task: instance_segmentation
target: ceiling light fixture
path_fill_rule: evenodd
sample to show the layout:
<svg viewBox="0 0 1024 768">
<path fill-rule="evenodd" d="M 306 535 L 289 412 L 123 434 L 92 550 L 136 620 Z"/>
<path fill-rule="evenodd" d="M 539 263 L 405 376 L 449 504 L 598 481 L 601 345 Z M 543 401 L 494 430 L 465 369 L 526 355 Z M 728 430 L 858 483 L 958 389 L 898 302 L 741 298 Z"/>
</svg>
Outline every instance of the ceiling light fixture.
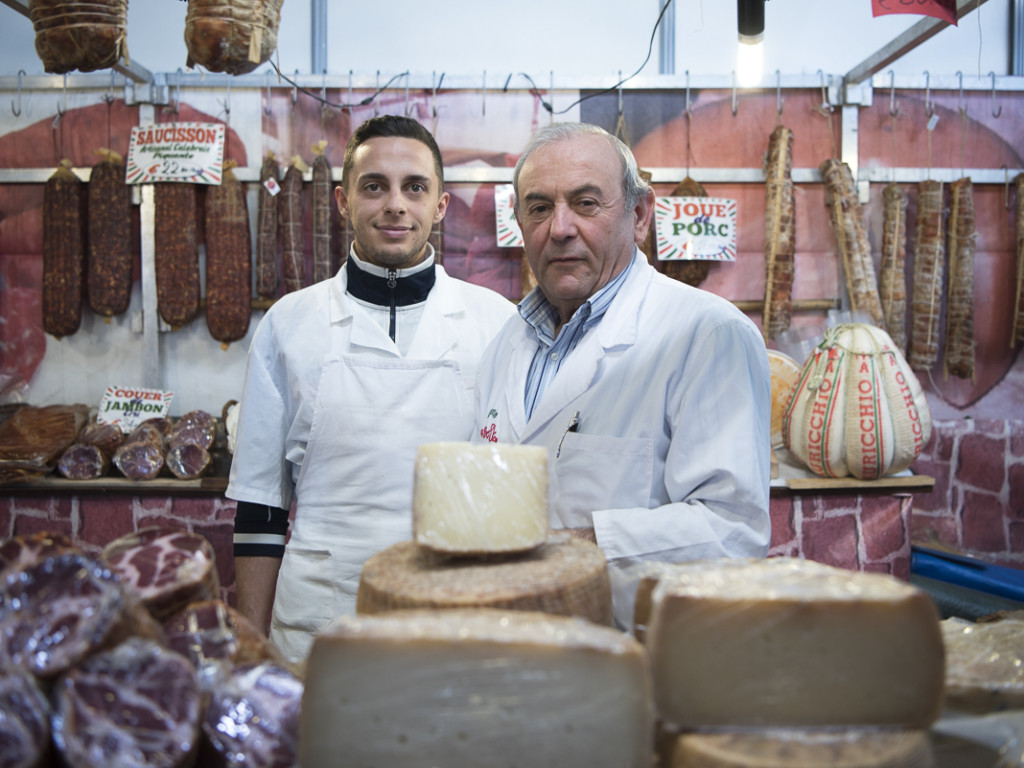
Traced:
<svg viewBox="0 0 1024 768">
<path fill-rule="evenodd" d="M 738 32 L 737 79 L 741 86 L 749 87 L 760 83 L 762 73 L 763 43 L 765 23 L 764 12 L 765 0 L 737 0 Z"/>
</svg>

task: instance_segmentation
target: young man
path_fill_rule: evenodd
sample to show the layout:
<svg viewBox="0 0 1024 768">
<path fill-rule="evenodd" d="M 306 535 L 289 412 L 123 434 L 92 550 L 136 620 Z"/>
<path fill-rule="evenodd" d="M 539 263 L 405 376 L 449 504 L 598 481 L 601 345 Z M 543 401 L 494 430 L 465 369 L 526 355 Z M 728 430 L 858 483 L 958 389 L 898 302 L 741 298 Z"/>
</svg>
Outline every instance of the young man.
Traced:
<svg viewBox="0 0 1024 768">
<path fill-rule="evenodd" d="M 444 217 L 450 195 L 444 191 L 441 154 L 431 134 L 410 117 L 384 116 L 367 121 L 355 131 L 345 151 L 341 186 L 334 191 L 341 213 L 351 222 L 355 237 L 348 261 L 333 278 L 281 298 L 267 313 L 256 331 L 250 352 L 227 496 L 238 501 L 235 523 L 235 558 L 238 607 L 262 629 L 270 625 L 270 636 L 288 658 L 298 661 L 307 655 L 315 634 L 337 615 L 353 612 L 361 567 L 367 557 L 410 536 L 413 463 L 417 446 L 426 442 L 470 439 L 473 381 L 483 348 L 514 311 L 514 304 L 492 291 L 449 277 L 435 260 L 428 238 L 432 227 Z M 287 547 L 288 512 L 294 501 L 295 517 Z"/>
<path fill-rule="evenodd" d="M 770 416 L 770 377 L 764 342 L 755 325 L 728 301 L 658 274 L 638 249 L 649 228 L 655 198 L 627 146 L 603 130 L 586 124 L 554 124 L 538 131 L 514 170 L 515 212 L 523 233 L 526 257 L 539 284 L 519 305 L 519 317 L 509 321 L 480 363 L 474 439 L 548 446 L 557 490 L 552 524 L 596 542 L 608 556 L 618 624 L 630 629 L 636 583 L 630 567 L 645 561 L 678 561 L 719 557 L 765 556 L 769 544 Z"/>
</svg>

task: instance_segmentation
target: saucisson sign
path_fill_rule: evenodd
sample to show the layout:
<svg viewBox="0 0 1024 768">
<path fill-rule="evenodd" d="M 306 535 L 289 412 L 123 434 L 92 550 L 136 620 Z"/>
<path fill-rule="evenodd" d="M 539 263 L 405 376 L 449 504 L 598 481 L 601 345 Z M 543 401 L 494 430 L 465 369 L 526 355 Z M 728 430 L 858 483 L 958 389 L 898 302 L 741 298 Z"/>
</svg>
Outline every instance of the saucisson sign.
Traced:
<svg viewBox="0 0 1024 768">
<path fill-rule="evenodd" d="M 911 14 L 928 16 L 940 19 L 954 25 L 958 25 L 957 6 L 957 0 L 871 0 L 873 17 L 892 14 Z"/>
<path fill-rule="evenodd" d="M 221 184 L 225 139 L 225 127 L 223 123 L 164 123 L 133 127 L 131 134 L 128 157 L 126 164 L 126 184 L 137 184 L 153 182 L 182 182 L 217 185 Z"/>
<path fill-rule="evenodd" d="M 98 409 L 97 418 L 101 423 L 117 425 L 126 434 L 148 419 L 168 416 L 170 405 L 173 398 L 173 392 L 134 387 L 108 386 Z"/>
<path fill-rule="evenodd" d="M 735 261 L 737 205 L 735 200 L 705 197 L 660 197 L 655 199 L 655 223 L 657 258 L 662 261 L 688 260 Z"/>
</svg>

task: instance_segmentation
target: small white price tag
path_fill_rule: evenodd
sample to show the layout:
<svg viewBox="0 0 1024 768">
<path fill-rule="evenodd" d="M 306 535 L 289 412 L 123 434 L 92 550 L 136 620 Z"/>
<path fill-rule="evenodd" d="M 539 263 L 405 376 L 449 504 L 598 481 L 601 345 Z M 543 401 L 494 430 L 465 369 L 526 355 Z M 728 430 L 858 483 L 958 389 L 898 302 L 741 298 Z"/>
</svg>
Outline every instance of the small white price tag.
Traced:
<svg viewBox="0 0 1024 768">
<path fill-rule="evenodd" d="M 933 131 L 939 120 L 939 114 L 932 114 L 927 123 L 926 127 L 928 131 Z"/>
<path fill-rule="evenodd" d="M 281 190 L 278 182 L 272 176 L 263 182 L 263 185 L 272 196 L 276 196 Z"/>
</svg>

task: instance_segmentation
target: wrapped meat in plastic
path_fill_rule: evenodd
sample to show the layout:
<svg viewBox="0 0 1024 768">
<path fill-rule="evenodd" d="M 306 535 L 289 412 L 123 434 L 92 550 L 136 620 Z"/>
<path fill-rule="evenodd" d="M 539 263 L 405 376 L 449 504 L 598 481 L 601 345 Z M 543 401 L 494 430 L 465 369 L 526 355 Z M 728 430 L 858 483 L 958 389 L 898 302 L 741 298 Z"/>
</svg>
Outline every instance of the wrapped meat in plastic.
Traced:
<svg viewBox="0 0 1024 768">
<path fill-rule="evenodd" d="M 105 476 L 108 472 L 113 455 L 124 442 L 125 436 L 117 425 L 94 422 L 84 428 L 75 442 L 65 450 L 57 464 L 57 470 L 63 477 L 73 480 L 87 480 Z"/>
<path fill-rule="evenodd" d="M 0 425 L 0 484 L 28 480 L 45 476 L 52 472 L 65 449 L 73 443 L 87 421 L 89 409 L 84 404 L 37 407 L 27 406 L 20 408 Z"/>
<path fill-rule="evenodd" d="M 166 620 L 163 628 L 169 647 L 187 657 L 198 672 L 201 686 L 207 689 L 222 678 L 233 666 L 269 661 L 286 664 L 276 648 L 265 635 L 240 613 L 221 600 L 206 600 L 192 603 Z"/>
<path fill-rule="evenodd" d="M 209 541 L 201 535 L 172 527 L 151 526 L 121 537 L 107 544 L 100 559 L 138 594 L 143 604 L 158 621 L 163 621 L 192 602 L 212 599 L 220 597 L 220 584 L 215 562 L 215 552 Z"/>
<path fill-rule="evenodd" d="M 14 663 L 41 679 L 51 678 L 82 662 L 85 658 L 130 636 L 162 637 L 162 631 L 112 571 L 86 555 L 70 553 L 49 558 L 29 568 L 7 572 L 0 587 L 0 664 Z"/>
<path fill-rule="evenodd" d="M 59 679 L 56 687 L 53 738 L 62 759 L 71 768 L 155 766 L 174 768 L 191 765 L 198 750 L 201 695 L 195 671 L 184 657 L 150 640 L 131 638 L 115 648 L 91 656 Z"/>
<path fill-rule="evenodd" d="M 124 476 L 133 480 L 149 480 L 158 476 L 164 466 L 166 434 L 160 419 L 145 421 L 133 430 L 114 454 L 113 463 Z"/>
<path fill-rule="evenodd" d="M 69 553 L 82 553 L 67 535 L 42 532 L 7 539 L 0 543 L 0 584 L 7 571 L 22 570 L 34 566 L 48 558 Z"/>
<path fill-rule="evenodd" d="M 182 480 L 190 480 L 197 479 L 207 473 L 212 464 L 212 458 L 209 452 L 200 445 L 189 443 L 182 443 L 171 447 L 165 457 L 165 465 L 174 476 Z"/>
<path fill-rule="evenodd" d="M 184 415 L 172 424 L 167 435 L 167 442 L 172 447 L 179 444 L 189 443 L 197 445 L 208 450 L 213 446 L 216 436 L 216 420 L 210 413 L 200 410 L 194 410 Z"/>
<path fill-rule="evenodd" d="M 4 768 L 33 768 L 50 764 L 50 705 L 34 679 L 24 671 L 14 667 L 6 669 L 0 668 L 0 765 Z"/>
<path fill-rule="evenodd" d="M 298 764 L 298 725 L 304 686 L 300 678 L 284 667 L 269 663 L 239 665 L 213 690 L 202 724 L 203 732 L 212 749 L 212 755 L 204 755 L 204 766 L 245 766 L 249 768 L 289 768 Z"/>
</svg>

